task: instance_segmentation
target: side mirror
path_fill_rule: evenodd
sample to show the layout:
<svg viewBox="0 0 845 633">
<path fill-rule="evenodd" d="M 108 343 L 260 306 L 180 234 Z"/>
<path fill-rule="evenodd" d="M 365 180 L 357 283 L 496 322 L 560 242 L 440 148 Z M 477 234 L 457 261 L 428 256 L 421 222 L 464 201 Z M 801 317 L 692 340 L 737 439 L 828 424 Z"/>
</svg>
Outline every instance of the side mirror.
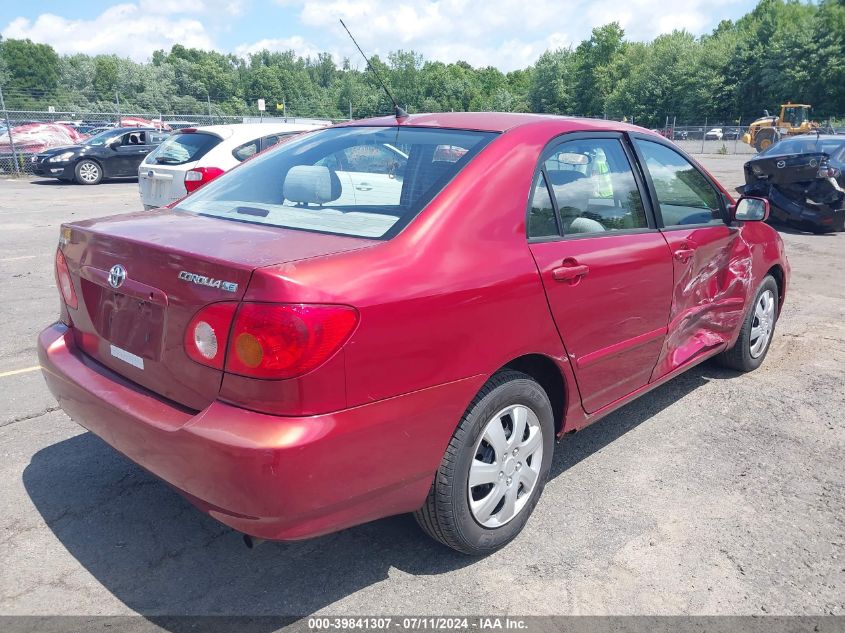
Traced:
<svg viewBox="0 0 845 633">
<path fill-rule="evenodd" d="M 119 146 L 121 141 L 121 136 L 117 136 L 110 139 L 109 140 L 106 144 L 110 149 L 115 150 Z"/>
<path fill-rule="evenodd" d="M 770 205 L 767 199 L 755 197 L 741 197 L 732 210 L 732 220 L 741 221 L 764 221 L 769 217 Z"/>
</svg>

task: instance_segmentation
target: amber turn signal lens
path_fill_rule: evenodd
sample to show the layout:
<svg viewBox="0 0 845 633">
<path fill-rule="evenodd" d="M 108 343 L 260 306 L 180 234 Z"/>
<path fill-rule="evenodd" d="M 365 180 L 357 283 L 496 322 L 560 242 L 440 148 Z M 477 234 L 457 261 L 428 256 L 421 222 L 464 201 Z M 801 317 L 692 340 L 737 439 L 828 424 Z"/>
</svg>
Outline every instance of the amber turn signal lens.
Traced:
<svg viewBox="0 0 845 633">
<path fill-rule="evenodd" d="M 239 361 L 248 367 L 253 368 L 257 367 L 261 364 L 264 354 L 260 341 L 253 335 L 249 333 L 242 333 L 237 336 L 235 343 L 235 348 Z"/>
</svg>

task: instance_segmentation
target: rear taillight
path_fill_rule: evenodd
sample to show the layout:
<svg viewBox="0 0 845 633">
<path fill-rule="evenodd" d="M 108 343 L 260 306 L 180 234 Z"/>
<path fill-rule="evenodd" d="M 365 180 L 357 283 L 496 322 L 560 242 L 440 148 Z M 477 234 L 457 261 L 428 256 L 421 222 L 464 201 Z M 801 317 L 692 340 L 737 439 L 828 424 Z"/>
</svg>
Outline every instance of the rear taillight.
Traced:
<svg viewBox="0 0 845 633">
<path fill-rule="evenodd" d="M 184 347 L 187 355 L 198 363 L 218 369 L 224 369 L 228 373 L 263 379 L 288 379 L 307 373 L 330 359 L 349 338 L 358 322 L 358 313 L 353 307 L 340 305 L 247 303 L 222 302 L 206 306 L 191 319 L 184 336 Z"/>
<path fill-rule="evenodd" d="M 222 302 L 209 305 L 202 309 L 191 319 L 186 330 L 184 340 L 184 347 L 187 355 L 196 362 L 218 369 L 222 369 L 224 361 L 229 331 L 236 308 L 238 304 L 234 302 Z"/>
<path fill-rule="evenodd" d="M 224 170 L 216 167 L 200 167 L 187 171 L 184 182 L 186 190 L 190 193 L 196 190 L 205 184 L 213 180 L 224 173 Z"/>
<path fill-rule="evenodd" d="M 78 305 L 77 297 L 68 268 L 66 260 L 61 250 L 57 248 L 56 259 L 56 270 L 57 284 L 60 290 L 62 296 L 67 306 L 73 309 L 77 309 Z"/>
<path fill-rule="evenodd" d="M 350 306 L 335 305 L 243 303 L 239 308 L 232 328 L 226 362 L 226 372 L 251 377 L 267 379 L 288 379 L 307 373 L 325 362 L 338 351 L 351 335 L 358 322 L 358 312 Z"/>
</svg>

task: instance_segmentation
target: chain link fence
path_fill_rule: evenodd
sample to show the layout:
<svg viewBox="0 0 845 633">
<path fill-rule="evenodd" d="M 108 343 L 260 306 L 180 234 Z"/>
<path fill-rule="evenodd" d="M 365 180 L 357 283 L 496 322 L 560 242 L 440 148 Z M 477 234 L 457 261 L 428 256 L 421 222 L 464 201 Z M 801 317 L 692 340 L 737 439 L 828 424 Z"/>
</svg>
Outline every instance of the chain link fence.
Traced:
<svg viewBox="0 0 845 633">
<path fill-rule="evenodd" d="M 0 175 L 26 175 L 32 172 L 33 159 L 38 153 L 50 148 L 77 143 L 97 133 L 118 127 L 150 127 L 167 131 L 173 131 L 185 128 L 213 125 L 267 122 L 297 122 L 314 121 L 315 119 L 301 117 L 257 116 L 225 116 L 213 114 L 166 114 L 146 112 L 108 112 L 9 110 L 0 112 Z M 11 126 L 12 134 L 7 131 Z"/>
<path fill-rule="evenodd" d="M 154 112 L 111 112 L 10 110 L 6 112 L 0 111 L 0 175 L 25 175 L 31 172 L 32 159 L 39 152 L 51 147 L 76 143 L 91 135 L 107 129 L 120 126 L 148 126 L 168 130 L 199 126 L 285 120 L 291 122 L 314 120 L 300 117 L 258 116 L 227 116 L 207 113 L 177 114 L 165 114 Z M 673 141 L 689 154 L 735 154 L 753 156 L 757 150 L 741 140 L 749 125 L 739 122 L 711 122 L 706 120 L 697 124 L 683 123 L 667 118 L 664 127 L 651 129 Z M 845 133 L 845 128 L 835 128 L 829 120 L 820 127 L 823 133 Z M 10 140 L 6 126 L 11 126 L 14 131 Z M 54 123 L 61 125 L 43 127 L 35 124 Z M 640 124 L 631 117 L 624 121 Z"/>
</svg>

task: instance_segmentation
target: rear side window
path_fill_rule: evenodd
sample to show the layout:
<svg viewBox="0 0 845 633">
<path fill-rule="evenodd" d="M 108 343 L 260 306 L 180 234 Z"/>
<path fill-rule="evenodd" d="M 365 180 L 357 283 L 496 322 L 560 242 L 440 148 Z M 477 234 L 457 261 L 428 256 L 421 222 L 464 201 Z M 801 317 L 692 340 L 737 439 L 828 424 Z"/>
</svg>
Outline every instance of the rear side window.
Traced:
<svg viewBox="0 0 845 633">
<path fill-rule="evenodd" d="M 538 238 L 542 237 L 559 236 L 559 230 L 556 215 L 544 174 L 542 170 L 538 175 L 534 186 L 528 221 L 528 237 Z"/>
<path fill-rule="evenodd" d="M 555 200 L 563 235 L 591 233 L 648 228 L 648 223 L 641 196 L 628 159 L 619 139 L 613 138 L 581 139 L 564 142 L 554 148 L 543 163 L 542 172 Z"/>
<path fill-rule="evenodd" d="M 402 127 L 359 127 L 351 126 L 322 130 L 295 138 L 245 164 L 242 168 L 225 174 L 182 201 L 179 209 L 204 215 L 289 228 L 363 237 L 390 238 L 415 217 L 429 201 L 495 137 L 495 133 L 473 131 Z"/>
<path fill-rule="evenodd" d="M 178 133 L 167 138 L 158 148 L 148 155 L 144 162 L 150 164 L 179 165 L 199 160 L 222 141 L 217 135 L 200 132 L 191 133 Z"/>
<path fill-rule="evenodd" d="M 239 161 L 243 161 L 252 156 L 260 151 L 260 139 L 254 139 L 235 148 L 232 152 L 233 157 Z"/>
<path fill-rule="evenodd" d="M 707 178 L 685 158 L 672 149 L 661 144 L 637 139 L 636 142 L 652 180 L 664 226 L 668 227 L 698 224 L 724 224 L 723 213 L 719 195 Z"/>
</svg>

